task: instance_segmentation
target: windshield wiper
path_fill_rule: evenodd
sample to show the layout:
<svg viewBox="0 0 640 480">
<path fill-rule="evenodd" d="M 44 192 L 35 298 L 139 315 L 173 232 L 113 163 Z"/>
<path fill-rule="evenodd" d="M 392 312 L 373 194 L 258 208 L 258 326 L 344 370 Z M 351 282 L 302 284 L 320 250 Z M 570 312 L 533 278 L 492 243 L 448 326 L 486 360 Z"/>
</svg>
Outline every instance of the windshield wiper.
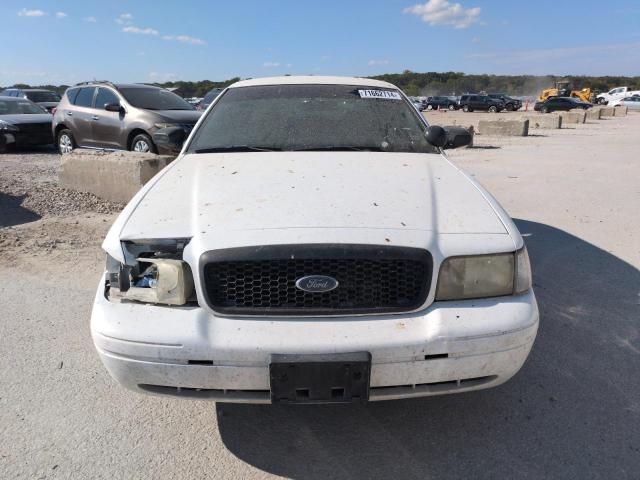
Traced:
<svg viewBox="0 0 640 480">
<path fill-rule="evenodd" d="M 382 151 L 382 148 L 378 146 L 316 146 L 314 147 L 308 147 L 292 149 L 292 151 Z"/>
<path fill-rule="evenodd" d="M 278 148 L 265 147 L 261 147 L 244 145 L 234 145 L 236 146 L 218 147 L 214 147 L 198 149 L 195 150 L 194 153 L 207 153 L 230 152 L 259 152 L 282 151 Z"/>
</svg>

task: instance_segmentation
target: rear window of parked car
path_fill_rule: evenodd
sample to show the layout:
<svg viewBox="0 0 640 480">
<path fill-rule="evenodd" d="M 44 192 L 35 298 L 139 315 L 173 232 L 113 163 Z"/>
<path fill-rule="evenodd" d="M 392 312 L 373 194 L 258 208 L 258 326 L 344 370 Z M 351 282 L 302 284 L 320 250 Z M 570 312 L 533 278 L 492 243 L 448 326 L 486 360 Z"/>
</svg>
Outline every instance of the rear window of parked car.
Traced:
<svg viewBox="0 0 640 480">
<path fill-rule="evenodd" d="M 60 97 L 57 93 L 53 92 L 27 92 L 27 98 L 34 102 L 60 102 Z"/>
</svg>

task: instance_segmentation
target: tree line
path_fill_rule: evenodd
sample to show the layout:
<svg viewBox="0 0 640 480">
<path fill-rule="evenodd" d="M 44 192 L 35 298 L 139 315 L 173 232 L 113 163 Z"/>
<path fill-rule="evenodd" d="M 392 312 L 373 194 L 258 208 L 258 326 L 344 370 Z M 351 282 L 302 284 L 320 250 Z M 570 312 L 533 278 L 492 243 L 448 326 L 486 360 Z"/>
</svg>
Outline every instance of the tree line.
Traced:
<svg viewBox="0 0 640 480">
<path fill-rule="evenodd" d="M 565 80 L 571 82 L 573 90 L 588 87 L 597 92 L 607 91 L 617 86 L 627 86 L 640 90 L 640 77 L 614 76 L 571 76 L 495 75 L 472 75 L 459 72 L 432 72 L 420 73 L 406 70 L 401 73 L 386 74 L 370 77 L 395 84 L 410 96 L 431 95 L 456 95 L 481 92 L 494 93 L 504 93 L 517 96 L 536 96 L 545 88 L 553 87 L 556 81 Z M 165 88 L 177 88 L 176 92 L 183 97 L 202 97 L 213 88 L 223 88 L 241 79 L 233 78 L 223 81 L 174 81 L 150 84 Z M 55 91 L 61 94 L 70 86 L 66 85 L 45 85 L 34 87 L 23 84 L 13 85 L 18 88 L 43 88 Z"/>
</svg>

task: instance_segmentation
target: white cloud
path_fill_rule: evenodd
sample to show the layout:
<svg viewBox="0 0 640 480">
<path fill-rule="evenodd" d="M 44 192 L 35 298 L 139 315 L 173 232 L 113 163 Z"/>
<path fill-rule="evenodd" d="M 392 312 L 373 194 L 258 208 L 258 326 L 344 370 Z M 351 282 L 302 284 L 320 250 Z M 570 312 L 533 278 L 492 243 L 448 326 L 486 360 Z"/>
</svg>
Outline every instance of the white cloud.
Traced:
<svg viewBox="0 0 640 480">
<path fill-rule="evenodd" d="M 129 13 L 123 13 L 118 16 L 115 20 L 115 22 L 121 25 L 131 25 L 133 20 L 133 15 Z"/>
<path fill-rule="evenodd" d="M 268 68 L 276 68 L 281 66 L 281 63 L 277 62 L 264 62 L 263 65 L 263 67 Z"/>
<path fill-rule="evenodd" d="M 205 45 L 206 43 L 204 40 L 186 35 L 164 35 L 162 38 L 169 41 L 176 41 L 189 44 L 196 45 Z"/>
<path fill-rule="evenodd" d="M 96 23 L 97 21 L 97 19 L 95 17 L 91 16 L 87 17 L 86 16 L 83 20 L 86 22 L 91 23 Z"/>
<path fill-rule="evenodd" d="M 389 61 L 385 59 L 381 59 L 375 60 L 377 59 L 373 59 L 368 61 L 368 65 L 371 66 L 389 65 Z"/>
<path fill-rule="evenodd" d="M 481 11 L 480 7 L 469 8 L 465 8 L 459 3 L 451 3 L 447 0 L 429 0 L 423 4 L 417 4 L 411 7 L 405 8 L 403 12 L 418 16 L 425 22 L 432 26 L 444 25 L 448 26 L 452 26 L 457 29 L 463 29 L 479 21 L 479 16 Z"/>
<path fill-rule="evenodd" d="M 148 28 L 143 28 L 132 26 L 127 26 L 122 28 L 122 31 L 126 33 L 140 34 L 145 35 L 159 35 L 158 31 L 152 28 L 146 27 Z"/>
<path fill-rule="evenodd" d="M 65 12 L 60 12 L 60 11 L 55 13 L 56 18 L 62 19 L 68 16 Z"/>
<path fill-rule="evenodd" d="M 28 9 L 24 8 L 17 12 L 18 16 L 33 17 L 38 17 L 45 16 L 48 14 L 47 13 L 41 10 L 35 9 Z"/>
</svg>

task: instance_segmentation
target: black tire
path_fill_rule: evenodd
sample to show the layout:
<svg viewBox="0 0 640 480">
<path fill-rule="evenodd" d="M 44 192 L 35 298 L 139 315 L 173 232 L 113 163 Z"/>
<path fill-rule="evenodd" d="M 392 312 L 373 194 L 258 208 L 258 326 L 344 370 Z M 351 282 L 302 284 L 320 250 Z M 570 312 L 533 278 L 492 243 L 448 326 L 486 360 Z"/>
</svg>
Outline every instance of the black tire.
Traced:
<svg viewBox="0 0 640 480">
<path fill-rule="evenodd" d="M 507 105 L 506 103 L 505 109 L 508 111 L 514 111 L 514 105 L 510 103 L 508 103 Z"/>
<path fill-rule="evenodd" d="M 433 110 L 433 105 L 429 104 L 426 106 L 426 110 L 430 111 Z"/>
<path fill-rule="evenodd" d="M 544 114 L 548 113 L 548 108 L 546 106 L 542 106 L 544 107 L 541 107 L 540 112 Z"/>
<path fill-rule="evenodd" d="M 468 105 L 464 105 L 463 108 L 462 108 L 464 112 L 470 112 L 472 111 Z"/>
<path fill-rule="evenodd" d="M 71 131 L 67 129 L 63 129 L 58 132 L 56 140 L 56 145 L 58 152 L 62 155 L 70 153 L 74 149 L 78 147 L 74 139 L 73 135 Z"/>
<path fill-rule="evenodd" d="M 497 113 L 497 107 L 495 106 L 490 106 L 488 110 L 489 113 Z"/>
<path fill-rule="evenodd" d="M 448 109 L 451 111 L 455 110 L 455 106 L 453 104 L 449 104 Z"/>
<path fill-rule="evenodd" d="M 144 153 L 157 153 L 157 149 L 150 136 L 145 133 L 142 133 L 137 135 L 132 139 L 130 147 L 130 151 L 134 151 Z"/>
</svg>

